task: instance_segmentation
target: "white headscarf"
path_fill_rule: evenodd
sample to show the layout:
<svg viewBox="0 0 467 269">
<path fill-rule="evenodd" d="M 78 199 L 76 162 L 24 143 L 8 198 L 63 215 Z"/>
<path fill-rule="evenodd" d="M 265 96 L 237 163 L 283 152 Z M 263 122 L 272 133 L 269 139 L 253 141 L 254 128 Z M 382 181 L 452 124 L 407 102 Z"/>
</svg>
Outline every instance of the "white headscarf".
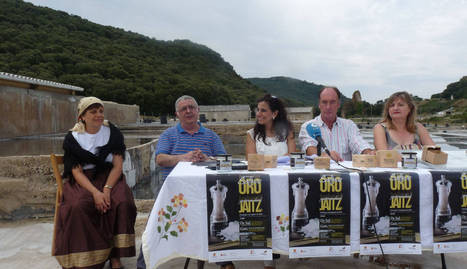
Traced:
<svg viewBox="0 0 467 269">
<path fill-rule="evenodd" d="M 84 122 L 79 119 L 87 108 L 94 104 L 99 104 L 103 107 L 105 106 L 104 105 L 102 101 L 98 98 L 94 97 L 85 97 L 80 100 L 80 101 L 78 105 L 78 121 L 70 131 L 72 131 L 80 133 L 84 133 L 85 131 L 85 126 Z M 103 125 L 108 126 L 108 121 L 106 120 L 105 119 Z"/>
</svg>

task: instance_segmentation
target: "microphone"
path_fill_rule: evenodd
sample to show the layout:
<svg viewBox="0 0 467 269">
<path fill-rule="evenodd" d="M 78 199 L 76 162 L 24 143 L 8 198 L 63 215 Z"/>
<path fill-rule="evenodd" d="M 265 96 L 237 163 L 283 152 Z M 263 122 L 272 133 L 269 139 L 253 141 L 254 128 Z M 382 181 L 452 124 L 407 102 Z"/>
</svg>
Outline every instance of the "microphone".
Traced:
<svg viewBox="0 0 467 269">
<path fill-rule="evenodd" d="M 318 148 L 320 144 L 323 150 L 330 156 L 331 156 L 330 152 L 327 147 L 321 136 L 321 132 L 320 127 L 312 123 L 311 123 L 307 125 L 306 129 L 309 135 L 313 138 L 318 141 Z"/>
</svg>

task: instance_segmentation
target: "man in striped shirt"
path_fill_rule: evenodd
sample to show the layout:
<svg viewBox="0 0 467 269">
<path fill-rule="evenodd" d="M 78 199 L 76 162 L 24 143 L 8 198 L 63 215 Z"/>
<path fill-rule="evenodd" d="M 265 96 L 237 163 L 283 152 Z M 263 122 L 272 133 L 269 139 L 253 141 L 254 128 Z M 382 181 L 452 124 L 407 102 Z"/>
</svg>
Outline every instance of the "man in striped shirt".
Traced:
<svg viewBox="0 0 467 269">
<path fill-rule="evenodd" d="M 156 150 L 156 163 L 162 167 L 162 180 L 166 178 L 179 161 L 196 162 L 204 161 L 210 156 L 214 156 L 220 154 L 225 154 L 225 150 L 222 142 L 218 135 L 211 130 L 204 127 L 198 122 L 199 110 L 198 104 L 194 98 L 188 95 L 184 95 L 177 99 L 175 104 L 176 114 L 180 121 L 176 126 L 169 128 L 160 135 Z M 232 262 L 218 262 L 221 268 L 231 269 L 235 268 Z M 138 268 L 146 268 L 142 266 L 142 254 L 138 259 Z M 204 266 L 204 261 L 198 260 L 198 268 Z"/>
<path fill-rule="evenodd" d="M 220 154 L 225 154 L 225 150 L 221 140 L 217 134 L 211 130 L 204 127 L 198 122 L 199 109 L 196 100 L 190 96 L 184 95 L 177 99 L 175 104 L 176 114 L 180 121 L 177 125 L 169 128 L 162 133 L 159 139 L 156 150 L 156 163 L 162 167 L 162 178 L 165 179 L 179 161 L 196 162 L 205 161 L 208 156 L 214 156 Z"/>
<path fill-rule="evenodd" d="M 198 104 L 194 98 L 188 95 L 184 95 L 177 99 L 175 104 L 176 114 L 180 121 L 177 125 L 169 128 L 163 132 L 159 138 L 156 150 L 156 163 L 162 167 L 162 178 L 164 181 L 179 161 L 196 162 L 205 161 L 208 157 L 220 154 L 225 154 L 225 150 L 221 140 L 217 134 L 211 130 L 204 127 L 198 122 L 199 110 Z M 141 247 L 140 254 L 137 260 L 137 269 L 147 269 Z M 232 262 L 219 263 L 227 268 L 234 268 Z M 203 267 L 204 261 L 198 260 L 198 267 Z"/>
<path fill-rule="evenodd" d="M 320 127 L 321 132 L 321 136 L 330 151 L 332 160 L 344 161 L 348 161 L 352 160 L 352 154 L 375 154 L 368 143 L 363 139 L 357 126 L 353 121 L 337 117 L 337 112 L 340 105 L 340 100 L 341 92 L 335 87 L 326 86 L 320 91 L 319 98 L 319 106 L 321 114 L 312 120 L 305 122 L 301 127 L 299 135 L 299 142 L 303 150 L 309 155 L 317 154 L 317 140 L 311 137 L 308 133 L 306 128 L 310 124 L 314 124 Z"/>
</svg>

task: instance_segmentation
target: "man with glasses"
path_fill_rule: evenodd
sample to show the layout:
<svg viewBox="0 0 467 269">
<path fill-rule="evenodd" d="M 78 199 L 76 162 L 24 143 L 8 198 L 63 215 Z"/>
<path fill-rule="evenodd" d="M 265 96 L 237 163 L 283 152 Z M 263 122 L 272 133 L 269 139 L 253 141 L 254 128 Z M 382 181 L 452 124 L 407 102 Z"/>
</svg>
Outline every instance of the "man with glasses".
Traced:
<svg viewBox="0 0 467 269">
<path fill-rule="evenodd" d="M 156 163 L 162 167 L 162 178 L 164 181 L 179 161 L 194 162 L 198 162 L 205 161 L 209 156 L 213 156 L 226 153 L 222 142 L 218 135 L 211 130 L 204 127 L 198 122 L 199 110 L 198 104 L 194 98 L 185 94 L 176 100 L 175 104 L 176 114 L 180 122 L 175 126 L 169 128 L 163 132 L 159 138 L 156 150 Z M 137 268 L 140 269 L 146 268 L 145 261 L 141 252 L 137 262 Z M 231 262 L 217 263 L 224 268 L 234 268 Z M 203 267 L 205 261 L 198 261 L 198 267 Z"/>
<path fill-rule="evenodd" d="M 220 154 L 225 154 L 225 150 L 221 140 L 217 134 L 211 130 L 204 127 L 198 122 L 199 110 L 196 100 L 192 96 L 184 95 L 177 99 L 175 104 L 176 114 L 180 121 L 176 126 L 169 128 L 160 135 L 156 150 L 156 163 L 162 167 L 162 178 L 165 179 L 179 161 L 196 162 L 205 161 L 208 156 L 214 156 Z"/>
</svg>

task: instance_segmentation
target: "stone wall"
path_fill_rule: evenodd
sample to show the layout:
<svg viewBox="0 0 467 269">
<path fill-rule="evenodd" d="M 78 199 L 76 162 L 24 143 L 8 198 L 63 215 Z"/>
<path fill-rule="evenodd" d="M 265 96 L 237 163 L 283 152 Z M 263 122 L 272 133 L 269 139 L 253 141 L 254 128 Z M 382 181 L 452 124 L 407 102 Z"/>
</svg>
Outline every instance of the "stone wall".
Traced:
<svg viewBox="0 0 467 269">
<path fill-rule="evenodd" d="M 0 157 L 0 220 L 13 220 L 26 218 L 45 217 L 52 217 L 54 212 L 56 187 L 49 155 L 36 156 Z M 158 170 L 155 164 L 154 153 L 157 140 L 154 140 L 148 143 L 128 149 L 126 153 L 123 169 L 126 176 L 127 182 L 136 197 L 140 196 L 144 198 L 153 199 L 157 194 L 160 188 L 162 182 L 158 176 Z"/>
<path fill-rule="evenodd" d="M 225 118 L 228 121 L 248 121 L 250 118 L 250 111 L 205 111 L 201 112 L 201 110 L 199 115 L 204 114 L 207 120 L 210 121 L 215 121 L 217 122 L 224 121 Z"/>
<path fill-rule="evenodd" d="M 0 220 L 10 219 L 11 220 L 28 217 L 35 217 L 52 216 L 54 208 L 56 187 L 49 156 L 30 156 L 26 157 L 0 157 Z"/>
<path fill-rule="evenodd" d="M 311 113 L 289 113 L 288 116 L 291 121 L 299 121 L 304 122 L 313 119 L 313 114 Z"/>
<path fill-rule="evenodd" d="M 139 123 L 140 119 L 139 112 L 139 106 L 135 105 L 128 105 L 116 103 L 114 102 L 104 101 L 105 113 L 105 117 L 110 121 L 118 125 L 130 124 Z"/>
<path fill-rule="evenodd" d="M 0 139 L 13 137 L 63 133 L 72 127 L 76 121 L 77 105 L 81 97 L 39 90 L 19 88 L 10 86 L 0 85 L 0 112 L 2 119 L 0 122 Z M 139 107 L 135 105 L 124 105 L 111 102 L 104 102 L 106 110 L 106 118 L 119 125 L 139 122 Z"/>
<path fill-rule="evenodd" d="M 158 139 L 156 139 L 148 143 L 128 149 L 126 153 L 125 160 L 123 164 L 123 173 L 125 174 L 127 183 L 133 191 L 135 198 L 142 199 L 154 199 L 157 195 L 163 182 L 159 173 L 160 169 L 155 162 L 155 151 Z"/>
</svg>

